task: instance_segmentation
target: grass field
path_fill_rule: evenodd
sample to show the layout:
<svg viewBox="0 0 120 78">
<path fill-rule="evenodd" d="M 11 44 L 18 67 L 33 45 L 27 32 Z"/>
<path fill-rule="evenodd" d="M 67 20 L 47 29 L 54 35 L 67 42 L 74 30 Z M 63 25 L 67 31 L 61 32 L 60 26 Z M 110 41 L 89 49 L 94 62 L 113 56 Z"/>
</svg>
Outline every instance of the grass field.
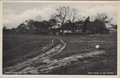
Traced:
<svg viewBox="0 0 120 78">
<path fill-rule="evenodd" d="M 117 42 L 116 35 L 114 34 L 110 34 L 112 35 L 102 35 L 88 36 L 77 36 L 79 35 L 75 36 L 74 35 L 66 36 L 61 36 L 60 38 L 64 40 L 67 44 L 67 47 L 63 50 L 64 51 L 60 53 L 58 57 L 57 55 L 52 58 L 60 58 L 72 55 L 72 54 L 76 54 L 77 53 L 78 54 L 84 52 L 82 53 L 86 52 L 90 52 L 90 51 L 95 49 L 95 45 L 98 44 L 100 45 L 100 49 L 108 51 L 106 50 L 110 51 L 108 50 L 116 50 L 117 46 Z"/>
<path fill-rule="evenodd" d="M 98 56 L 94 56 L 94 58 L 89 57 L 91 58 L 84 59 L 83 58 L 82 63 L 74 63 L 64 67 L 61 67 L 52 71 L 51 73 L 58 74 L 58 73 L 62 74 L 66 73 L 67 74 L 79 74 L 79 73 L 83 74 L 87 74 L 89 72 L 87 71 L 98 72 L 108 72 L 108 76 L 109 75 L 111 71 L 112 73 L 116 74 L 117 68 L 117 38 L 115 34 L 111 34 L 107 35 L 102 35 L 86 36 L 76 36 L 72 35 L 68 36 L 63 36 L 59 38 L 62 38 L 67 44 L 67 45 L 65 49 L 60 53 L 57 55 L 53 56 L 53 58 L 62 59 L 60 58 L 68 57 L 75 54 L 81 54 L 87 52 L 87 53 L 93 51 L 91 50 L 95 50 L 95 45 L 98 44 L 100 45 L 100 50 L 102 50 L 106 51 L 106 53 Z M 101 74 L 99 73 L 93 73 L 96 74 Z M 87 59 L 87 63 L 86 61 Z"/>
<path fill-rule="evenodd" d="M 55 36 L 59 39 L 62 39 L 65 43 L 66 41 L 66 46 L 64 50 L 58 54 L 57 54 L 51 57 L 54 59 L 61 59 L 65 57 L 68 57 L 72 55 L 86 53 L 90 52 L 94 50 L 95 50 L 95 45 L 98 44 L 100 45 L 100 50 L 102 50 L 106 51 L 106 53 L 98 56 L 94 56 L 94 58 L 90 58 L 90 57 L 79 61 L 83 61 L 81 62 L 69 64 L 69 65 L 57 68 L 51 71 L 49 74 L 88 74 L 88 72 L 105 72 L 107 71 L 109 75 L 109 72 L 115 72 L 112 74 L 116 74 L 117 68 L 116 69 L 117 63 L 117 35 L 115 34 L 107 34 L 105 35 L 91 35 L 87 36 L 73 35 L 59 36 Z M 56 37 L 54 36 L 36 35 L 3 35 L 3 66 L 5 67 L 10 65 L 14 65 L 15 63 L 20 62 L 26 59 L 31 58 L 31 56 L 35 56 L 40 54 L 42 53 L 41 48 L 51 43 L 51 40 Z"/>
<path fill-rule="evenodd" d="M 41 48 L 51 43 L 51 38 L 47 36 L 31 35 L 3 35 L 3 65 L 4 63 L 3 67 L 4 66 L 14 65 L 15 63 L 23 61 L 23 60 L 33 56 L 41 54 L 40 52 Z"/>
</svg>

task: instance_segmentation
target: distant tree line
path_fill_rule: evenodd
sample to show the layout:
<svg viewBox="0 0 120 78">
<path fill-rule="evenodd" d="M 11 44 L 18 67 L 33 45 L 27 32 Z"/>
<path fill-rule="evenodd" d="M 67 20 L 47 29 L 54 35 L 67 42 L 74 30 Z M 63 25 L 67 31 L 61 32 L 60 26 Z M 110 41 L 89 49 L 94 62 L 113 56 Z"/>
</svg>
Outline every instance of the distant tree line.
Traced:
<svg viewBox="0 0 120 78">
<path fill-rule="evenodd" d="M 55 35 L 72 34 L 80 34 L 84 35 L 91 34 L 108 34 L 109 32 L 109 28 L 106 27 L 106 23 L 111 23 L 109 22 L 113 19 L 111 18 L 109 18 L 105 13 L 97 14 L 94 19 L 94 21 L 90 21 L 90 17 L 89 16 L 84 20 L 80 19 L 77 13 L 77 9 L 69 7 L 66 7 L 62 6 L 64 7 L 59 7 L 57 8 L 55 13 L 53 14 L 49 20 L 37 21 L 35 21 L 31 19 L 27 20 L 23 23 L 21 23 L 21 24 L 16 27 L 18 28 L 8 29 L 4 26 L 3 29 L 3 33 L 10 34 L 10 33 L 21 34 L 48 34 Z M 117 25 L 113 25 L 112 23 L 113 28 L 117 29 Z"/>
</svg>

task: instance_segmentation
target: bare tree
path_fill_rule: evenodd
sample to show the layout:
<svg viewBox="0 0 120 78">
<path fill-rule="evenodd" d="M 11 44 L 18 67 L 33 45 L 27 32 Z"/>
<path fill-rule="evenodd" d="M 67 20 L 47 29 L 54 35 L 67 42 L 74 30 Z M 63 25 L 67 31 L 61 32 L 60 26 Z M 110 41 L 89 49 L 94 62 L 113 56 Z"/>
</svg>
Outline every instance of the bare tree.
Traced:
<svg viewBox="0 0 120 78">
<path fill-rule="evenodd" d="M 58 20 L 56 21 L 59 22 L 63 25 L 64 23 L 68 21 L 73 22 L 77 19 L 77 9 L 69 7 L 62 6 L 64 7 L 59 7 L 56 9 L 56 13 L 53 14 L 51 18 L 54 19 Z"/>
<path fill-rule="evenodd" d="M 111 17 L 110 19 L 106 13 L 97 13 L 96 17 L 95 15 L 95 20 L 98 20 L 105 23 L 110 23 L 112 19 Z"/>
<path fill-rule="evenodd" d="M 109 33 L 109 29 L 107 28 L 106 23 L 110 24 L 110 23 L 112 19 L 113 18 L 111 18 L 105 13 L 98 13 L 95 18 L 94 23 L 96 27 L 95 30 L 96 28 L 95 33 L 100 33 L 104 34 L 105 33 Z"/>
<path fill-rule="evenodd" d="M 77 9 L 73 8 L 70 8 L 69 11 L 68 16 L 68 20 L 72 22 L 74 22 L 77 18 Z"/>
</svg>

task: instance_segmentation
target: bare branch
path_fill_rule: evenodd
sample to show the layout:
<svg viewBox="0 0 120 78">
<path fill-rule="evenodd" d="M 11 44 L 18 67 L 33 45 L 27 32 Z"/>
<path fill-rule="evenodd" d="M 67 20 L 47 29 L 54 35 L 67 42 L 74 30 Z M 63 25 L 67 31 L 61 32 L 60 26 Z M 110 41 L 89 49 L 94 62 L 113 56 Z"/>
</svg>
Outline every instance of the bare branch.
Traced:
<svg viewBox="0 0 120 78">
<path fill-rule="evenodd" d="M 58 19 L 58 23 L 59 21 L 63 26 L 64 23 L 68 21 L 73 22 L 76 20 L 77 16 L 77 9 L 71 8 L 68 6 L 69 7 L 62 6 L 64 7 L 58 7 L 56 10 L 56 14 L 54 14 L 54 17 L 57 21 Z"/>
</svg>

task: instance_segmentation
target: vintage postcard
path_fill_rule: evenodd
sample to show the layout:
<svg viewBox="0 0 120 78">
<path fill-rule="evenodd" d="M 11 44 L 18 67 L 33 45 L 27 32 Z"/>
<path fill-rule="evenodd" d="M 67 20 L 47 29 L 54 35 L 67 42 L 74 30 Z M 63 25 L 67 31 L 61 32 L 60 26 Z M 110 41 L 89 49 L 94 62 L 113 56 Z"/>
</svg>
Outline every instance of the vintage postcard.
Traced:
<svg viewBox="0 0 120 78">
<path fill-rule="evenodd" d="M 44 78 L 55 77 L 67 77 L 78 78 L 82 77 L 93 78 L 120 78 L 119 73 L 119 51 L 118 53 L 119 47 L 119 36 L 118 38 L 119 33 L 118 31 L 120 23 L 119 22 L 120 13 L 118 9 L 120 9 L 120 1 L 16 1 L 9 1 L 1 1 L 1 34 L 1 40 L 2 38 L 1 47 L 1 73 L 1 77 L 4 78 L 30 77 L 33 78 L 37 77 L 39 78 L 46 77 Z"/>
</svg>

